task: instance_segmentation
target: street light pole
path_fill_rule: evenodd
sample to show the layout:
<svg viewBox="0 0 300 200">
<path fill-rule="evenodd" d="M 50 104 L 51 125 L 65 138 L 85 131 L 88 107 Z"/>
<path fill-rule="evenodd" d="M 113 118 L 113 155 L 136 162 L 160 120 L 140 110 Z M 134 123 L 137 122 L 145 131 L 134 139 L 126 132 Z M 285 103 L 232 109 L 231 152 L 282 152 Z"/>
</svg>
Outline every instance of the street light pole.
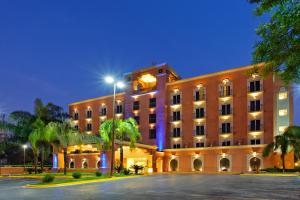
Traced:
<svg viewBox="0 0 300 200">
<path fill-rule="evenodd" d="M 25 154 L 27 146 L 28 145 L 23 145 L 23 151 L 24 149 L 23 154 L 23 160 L 24 174 L 26 170 L 25 169 L 25 158 L 26 154 Z"/>
<path fill-rule="evenodd" d="M 110 177 L 114 176 L 113 175 L 114 168 L 115 148 L 115 114 L 115 107 L 116 95 L 116 91 L 117 87 L 122 88 L 124 87 L 124 83 L 119 81 L 115 81 L 113 77 L 109 76 L 108 75 L 105 79 L 105 81 L 109 84 L 113 84 L 113 107 L 112 112 L 113 110 L 112 127 L 112 132 L 111 149 L 111 160 Z"/>
<path fill-rule="evenodd" d="M 113 112 L 112 129 L 112 142 L 111 146 L 112 144 L 111 151 L 112 151 L 111 154 L 111 166 L 110 177 L 114 176 L 113 175 L 114 167 L 114 159 L 115 155 L 114 151 L 115 147 L 114 149 L 115 141 L 115 107 L 116 91 L 116 83 L 114 83 L 113 86 Z"/>
</svg>

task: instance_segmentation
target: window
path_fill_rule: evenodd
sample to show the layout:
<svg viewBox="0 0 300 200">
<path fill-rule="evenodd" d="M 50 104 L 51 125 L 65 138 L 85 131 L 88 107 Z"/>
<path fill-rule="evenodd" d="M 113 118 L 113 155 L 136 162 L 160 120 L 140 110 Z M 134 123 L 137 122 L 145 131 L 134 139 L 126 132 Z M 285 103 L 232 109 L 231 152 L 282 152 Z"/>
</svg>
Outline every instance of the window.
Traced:
<svg viewBox="0 0 300 200">
<path fill-rule="evenodd" d="M 194 116 L 198 119 L 199 118 L 203 118 L 205 114 L 204 112 L 204 108 L 196 108 L 196 114 L 195 112 L 196 116 Z"/>
<path fill-rule="evenodd" d="M 180 119 L 180 111 L 174 111 L 173 114 L 173 121 L 179 121 Z"/>
<path fill-rule="evenodd" d="M 194 98 L 195 101 L 200 101 L 205 100 L 205 88 L 203 87 L 201 87 L 195 91 Z"/>
<path fill-rule="evenodd" d="M 181 129 L 177 127 L 175 128 L 173 128 L 173 137 L 180 137 L 181 131 Z"/>
<path fill-rule="evenodd" d="M 222 123 L 221 132 L 222 133 L 231 133 L 231 123 Z"/>
<path fill-rule="evenodd" d="M 282 133 L 287 129 L 287 126 L 279 126 L 279 132 Z"/>
<path fill-rule="evenodd" d="M 149 123 L 156 123 L 156 114 L 149 114 Z"/>
<path fill-rule="evenodd" d="M 222 146 L 230 146 L 231 144 L 232 143 L 228 140 L 226 141 L 222 141 Z"/>
<path fill-rule="evenodd" d="M 80 113 L 76 112 L 74 114 L 74 120 L 78 120 L 79 118 L 79 114 Z"/>
<path fill-rule="evenodd" d="M 91 131 L 92 129 L 92 124 L 90 123 L 88 123 L 86 127 L 86 131 Z"/>
<path fill-rule="evenodd" d="M 279 116 L 287 116 L 288 112 L 287 109 L 280 109 L 279 112 Z"/>
<path fill-rule="evenodd" d="M 197 142 L 196 145 L 197 148 L 204 147 L 204 142 Z"/>
<path fill-rule="evenodd" d="M 261 121 L 259 120 L 251 120 L 250 123 L 250 131 L 260 131 L 261 129 Z"/>
<path fill-rule="evenodd" d="M 250 142 L 251 145 L 257 145 L 261 144 L 260 139 L 251 139 Z"/>
<path fill-rule="evenodd" d="M 227 158 L 222 158 L 220 161 L 220 170 L 223 171 L 228 171 L 230 168 L 230 160 Z"/>
<path fill-rule="evenodd" d="M 123 109 L 122 105 L 117 105 L 116 108 L 116 114 L 120 114 L 123 113 Z"/>
<path fill-rule="evenodd" d="M 180 144 L 173 144 L 173 148 L 175 149 L 180 148 Z"/>
<path fill-rule="evenodd" d="M 221 115 L 230 115 L 231 113 L 231 104 L 224 104 L 226 105 L 222 105 L 221 110 Z"/>
<path fill-rule="evenodd" d="M 88 118 L 92 118 L 92 110 L 87 110 L 86 113 L 86 117 Z"/>
<path fill-rule="evenodd" d="M 175 94 L 177 95 L 173 95 L 173 103 L 172 101 L 173 105 L 178 104 L 180 104 L 180 94 Z"/>
<path fill-rule="evenodd" d="M 149 101 L 149 108 L 157 107 L 156 106 L 156 98 L 150 98 Z"/>
<path fill-rule="evenodd" d="M 257 81 L 252 81 L 250 82 L 250 86 L 249 90 L 250 92 L 254 92 L 261 91 L 261 85 L 260 80 L 255 80 Z"/>
<path fill-rule="evenodd" d="M 228 79 L 224 79 L 226 80 L 223 80 L 223 82 L 220 86 L 220 97 L 225 97 L 233 95 L 230 93 L 232 93 L 231 91 L 231 87 L 230 83 Z"/>
<path fill-rule="evenodd" d="M 260 100 L 252 100 L 254 101 L 250 101 L 250 112 L 254 112 L 262 110 L 261 109 L 261 104 Z"/>
<path fill-rule="evenodd" d="M 107 111 L 106 107 L 101 107 L 100 115 L 102 116 L 106 116 L 107 115 Z"/>
<path fill-rule="evenodd" d="M 156 129 L 154 128 L 150 129 L 149 130 L 149 139 L 156 139 Z"/>
<path fill-rule="evenodd" d="M 278 99 L 281 100 L 287 99 L 288 95 L 287 92 L 280 92 L 278 96 Z"/>
<path fill-rule="evenodd" d="M 138 116 L 134 116 L 134 118 L 137 124 L 139 125 L 140 121 L 140 117 Z"/>
<path fill-rule="evenodd" d="M 134 101 L 133 104 L 133 110 L 139 110 L 140 105 L 139 102 L 140 101 Z"/>
<path fill-rule="evenodd" d="M 196 128 L 196 136 L 203 135 L 205 134 L 205 130 L 204 125 L 197 125 Z"/>
</svg>

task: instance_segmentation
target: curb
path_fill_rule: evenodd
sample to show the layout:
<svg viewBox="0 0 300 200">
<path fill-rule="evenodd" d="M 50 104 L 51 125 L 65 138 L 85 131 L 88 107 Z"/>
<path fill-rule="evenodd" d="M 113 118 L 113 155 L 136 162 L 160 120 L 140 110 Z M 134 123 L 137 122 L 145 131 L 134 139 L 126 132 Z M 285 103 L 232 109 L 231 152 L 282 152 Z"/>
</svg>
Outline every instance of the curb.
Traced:
<svg viewBox="0 0 300 200">
<path fill-rule="evenodd" d="M 264 176 L 269 177 L 267 176 L 272 177 L 297 177 L 300 175 L 298 174 L 239 174 L 242 176 Z"/>
<path fill-rule="evenodd" d="M 127 177 L 117 177 L 94 180 L 86 180 L 74 182 L 64 183 L 55 184 L 41 185 L 34 185 L 28 184 L 24 186 L 22 186 L 22 188 L 37 189 L 48 188 L 63 187 L 76 185 L 80 185 L 92 183 L 96 183 L 112 181 L 124 179 L 135 178 L 140 177 L 142 176 L 129 176 Z"/>
</svg>

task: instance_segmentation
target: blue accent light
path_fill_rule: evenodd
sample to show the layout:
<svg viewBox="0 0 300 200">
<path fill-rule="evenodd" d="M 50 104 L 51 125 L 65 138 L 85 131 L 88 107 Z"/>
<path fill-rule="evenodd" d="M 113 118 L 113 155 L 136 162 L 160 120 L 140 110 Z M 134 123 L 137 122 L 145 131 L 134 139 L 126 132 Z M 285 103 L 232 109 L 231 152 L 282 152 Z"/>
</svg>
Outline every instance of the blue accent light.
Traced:
<svg viewBox="0 0 300 200">
<path fill-rule="evenodd" d="M 165 125 L 163 120 L 158 120 L 157 125 L 157 143 L 158 151 L 162 151 L 164 149 L 165 141 Z"/>
<path fill-rule="evenodd" d="M 100 160 L 101 164 L 101 168 L 107 168 L 107 162 L 106 164 L 107 157 L 106 159 L 106 154 L 103 152 L 101 155 L 101 159 Z"/>
<path fill-rule="evenodd" d="M 58 163 L 57 154 L 53 154 L 53 168 L 56 169 L 58 168 Z"/>
</svg>

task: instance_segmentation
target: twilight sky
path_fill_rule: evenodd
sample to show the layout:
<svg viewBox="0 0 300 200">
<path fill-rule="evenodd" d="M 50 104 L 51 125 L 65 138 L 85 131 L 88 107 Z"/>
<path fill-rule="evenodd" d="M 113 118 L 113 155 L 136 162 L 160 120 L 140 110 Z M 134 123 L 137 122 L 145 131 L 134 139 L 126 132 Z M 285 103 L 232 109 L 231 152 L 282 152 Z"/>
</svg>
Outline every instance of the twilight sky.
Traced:
<svg viewBox="0 0 300 200">
<path fill-rule="evenodd" d="M 249 5 L 246 0 L 215 1 L 207 0 L 191 0 L 187 1 L 177 0 L 113 0 L 109 1 L 99 0 L 79 1 L 75 0 L 63 1 L 58 0 L 44 1 L 2 0 L 0 6 L 0 112 L 8 112 L 19 109 L 32 110 L 33 99 L 40 97 L 46 102 L 50 101 L 66 108 L 68 103 L 109 93 L 111 89 L 102 83 L 101 77 L 106 74 L 112 74 L 119 76 L 123 73 L 147 66 L 154 62 L 158 63 L 167 62 L 184 78 L 250 64 L 253 44 L 258 39 L 255 34 L 255 28 L 264 20 L 253 15 L 253 5 Z M 300 124 L 300 105 L 296 105 L 295 111 L 296 117 L 296 123 Z M 299 102 L 300 94 L 299 90 L 295 102 Z"/>
</svg>

